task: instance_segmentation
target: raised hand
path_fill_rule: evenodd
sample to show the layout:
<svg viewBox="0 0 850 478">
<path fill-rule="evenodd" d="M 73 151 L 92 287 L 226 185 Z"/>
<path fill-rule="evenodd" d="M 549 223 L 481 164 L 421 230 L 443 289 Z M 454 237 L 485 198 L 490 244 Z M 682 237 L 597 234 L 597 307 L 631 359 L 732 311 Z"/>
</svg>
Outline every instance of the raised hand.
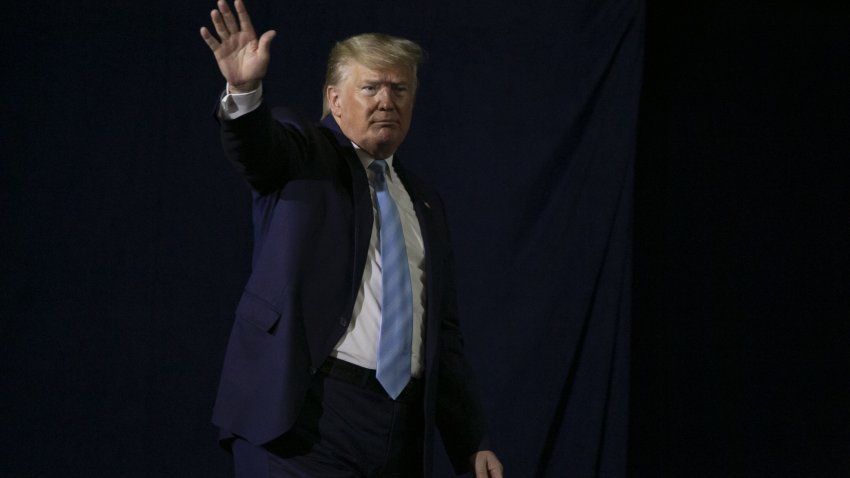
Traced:
<svg viewBox="0 0 850 478">
<path fill-rule="evenodd" d="M 201 27 L 200 32 L 201 36 L 213 52 L 221 72 L 228 83 L 232 92 L 247 92 L 257 89 L 266 72 L 270 57 L 270 43 L 277 33 L 273 30 L 267 31 L 258 40 L 247 11 L 242 0 L 235 0 L 234 5 L 238 18 L 233 13 L 225 0 L 218 0 L 216 9 L 210 14 L 218 39 L 205 27 Z"/>
</svg>

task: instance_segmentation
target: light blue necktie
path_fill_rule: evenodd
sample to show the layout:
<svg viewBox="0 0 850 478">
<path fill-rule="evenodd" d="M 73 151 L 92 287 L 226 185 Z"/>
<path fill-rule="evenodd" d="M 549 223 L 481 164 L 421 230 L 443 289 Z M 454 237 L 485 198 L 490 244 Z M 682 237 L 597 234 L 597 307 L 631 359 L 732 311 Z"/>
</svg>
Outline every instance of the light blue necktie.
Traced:
<svg viewBox="0 0 850 478">
<path fill-rule="evenodd" d="M 397 398 L 409 381 L 411 368 L 412 323 L 412 293 L 409 268 L 403 232 L 398 209 L 387 188 L 386 177 L 387 163 L 383 160 L 375 160 L 369 167 L 374 173 L 373 185 L 376 192 L 379 220 L 379 233 L 382 271 L 382 286 L 381 323 L 377 359 L 377 379 L 392 398 Z"/>
</svg>

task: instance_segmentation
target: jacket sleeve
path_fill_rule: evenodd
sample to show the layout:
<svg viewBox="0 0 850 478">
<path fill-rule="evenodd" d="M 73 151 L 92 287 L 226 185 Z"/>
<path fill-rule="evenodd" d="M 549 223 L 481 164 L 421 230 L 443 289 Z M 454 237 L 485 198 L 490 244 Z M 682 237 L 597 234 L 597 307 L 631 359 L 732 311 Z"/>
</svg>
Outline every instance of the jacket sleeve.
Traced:
<svg viewBox="0 0 850 478">
<path fill-rule="evenodd" d="M 316 132 L 301 123 L 292 115 L 287 112 L 280 114 L 285 120 L 274 119 L 271 112 L 265 104 L 261 104 L 257 109 L 234 120 L 219 119 L 222 143 L 226 157 L 257 193 L 264 194 L 280 189 L 306 167 L 311 147 L 311 137 Z"/>
<path fill-rule="evenodd" d="M 460 474 L 469 471 L 469 458 L 474 452 L 491 448 L 486 431 L 486 423 L 472 372 L 465 358 L 463 350 L 464 346 L 458 319 L 452 254 L 450 249 L 442 267 L 444 285 L 440 331 L 439 370 L 439 388 L 437 396 L 436 423 L 450 459 L 456 472 Z"/>
</svg>

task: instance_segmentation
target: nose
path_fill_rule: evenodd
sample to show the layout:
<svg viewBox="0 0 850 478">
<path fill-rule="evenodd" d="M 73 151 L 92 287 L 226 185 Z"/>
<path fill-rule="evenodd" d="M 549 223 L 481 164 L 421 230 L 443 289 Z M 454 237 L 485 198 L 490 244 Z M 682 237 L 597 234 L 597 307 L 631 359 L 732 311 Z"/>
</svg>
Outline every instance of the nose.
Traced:
<svg viewBox="0 0 850 478">
<path fill-rule="evenodd" d="M 378 108 L 381 110 L 386 111 L 394 109 L 394 105 L 392 99 L 392 97 L 389 86 L 382 86 L 376 95 L 376 99 L 378 103 Z"/>
</svg>

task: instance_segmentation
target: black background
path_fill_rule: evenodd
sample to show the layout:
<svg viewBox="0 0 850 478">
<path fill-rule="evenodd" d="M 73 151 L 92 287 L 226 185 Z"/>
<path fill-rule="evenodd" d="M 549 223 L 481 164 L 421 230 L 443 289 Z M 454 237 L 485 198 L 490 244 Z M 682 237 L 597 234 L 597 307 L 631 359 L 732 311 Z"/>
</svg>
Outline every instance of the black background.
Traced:
<svg viewBox="0 0 850 478">
<path fill-rule="evenodd" d="M 848 9 L 837 2 L 728 2 L 680 5 L 673 2 L 648 2 L 646 76 L 642 99 L 636 206 L 636 266 L 630 462 L 634 476 L 845 476 L 850 470 L 850 286 L 850 138 L 850 79 Z"/>
</svg>

